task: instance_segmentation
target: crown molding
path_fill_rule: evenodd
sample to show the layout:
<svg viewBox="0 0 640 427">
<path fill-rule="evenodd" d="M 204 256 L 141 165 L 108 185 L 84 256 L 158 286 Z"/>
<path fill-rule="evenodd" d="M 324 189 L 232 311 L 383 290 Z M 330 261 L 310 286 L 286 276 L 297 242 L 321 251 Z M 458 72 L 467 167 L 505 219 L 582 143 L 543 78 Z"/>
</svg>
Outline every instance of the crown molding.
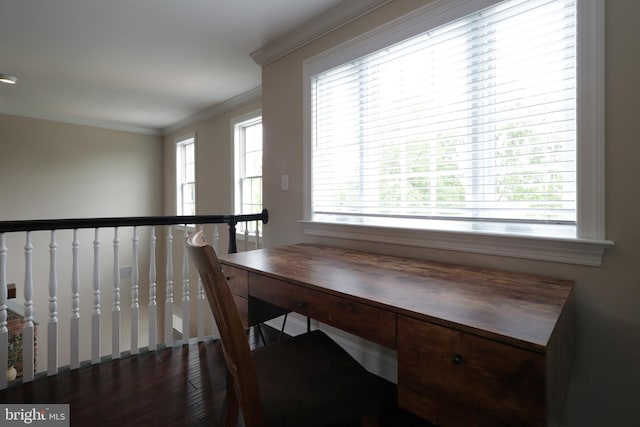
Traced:
<svg viewBox="0 0 640 427">
<path fill-rule="evenodd" d="M 261 86 L 260 86 L 253 89 L 215 105 L 211 107 L 162 129 L 162 135 L 166 135 L 174 132 L 189 126 L 215 117 L 225 113 L 237 107 L 239 107 L 249 102 L 259 99 L 261 96 Z"/>
<path fill-rule="evenodd" d="M 392 0 L 350 0 L 343 1 L 336 6 L 323 13 L 318 17 L 298 27 L 292 31 L 266 44 L 266 45 L 250 54 L 251 58 L 260 66 L 266 65 L 290 53 L 351 22 L 390 2 Z"/>
</svg>

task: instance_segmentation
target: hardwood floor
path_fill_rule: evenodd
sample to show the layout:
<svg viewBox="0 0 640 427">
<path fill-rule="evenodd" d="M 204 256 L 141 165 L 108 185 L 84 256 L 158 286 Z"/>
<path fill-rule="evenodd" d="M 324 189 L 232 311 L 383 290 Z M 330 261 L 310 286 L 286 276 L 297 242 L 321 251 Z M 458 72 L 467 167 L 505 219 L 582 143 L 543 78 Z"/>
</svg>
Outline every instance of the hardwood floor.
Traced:
<svg viewBox="0 0 640 427">
<path fill-rule="evenodd" d="M 221 424 L 225 393 L 226 370 L 220 345 L 216 340 L 198 344 L 194 343 L 183 347 L 143 353 L 135 357 L 129 357 L 92 366 L 86 366 L 74 371 L 64 371 L 53 377 L 39 377 L 33 382 L 23 385 L 12 385 L 6 390 L 0 391 L 0 403 L 37 403 L 46 404 L 65 403 L 70 405 L 71 426 L 216 426 Z M 399 410 L 382 421 L 385 426 L 421 427 L 431 425 Z M 268 342 L 278 338 L 278 331 L 263 327 L 265 338 Z M 253 347 L 261 344 L 256 334 L 250 333 L 250 341 Z M 353 423 L 335 427 L 352 427 Z"/>
</svg>

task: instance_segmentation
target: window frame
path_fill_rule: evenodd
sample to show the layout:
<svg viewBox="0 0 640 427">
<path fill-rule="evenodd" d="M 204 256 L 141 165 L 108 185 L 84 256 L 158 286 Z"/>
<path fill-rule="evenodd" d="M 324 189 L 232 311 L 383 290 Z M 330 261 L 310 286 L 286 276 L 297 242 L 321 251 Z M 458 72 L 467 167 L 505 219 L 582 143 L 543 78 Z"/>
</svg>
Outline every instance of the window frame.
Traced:
<svg viewBox="0 0 640 427">
<path fill-rule="evenodd" d="M 262 124 L 262 109 L 257 109 L 242 115 L 232 118 L 230 124 L 231 144 L 232 148 L 231 152 L 232 156 L 233 174 L 232 187 L 231 191 L 232 199 L 231 203 L 235 214 L 242 214 L 242 192 L 240 180 L 243 179 L 242 175 L 244 154 L 241 150 L 242 139 L 240 137 L 240 130 L 243 126 L 255 124 L 258 120 Z M 245 228 L 246 223 L 238 223 L 237 237 L 240 241 L 245 239 Z M 255 229 L 253 233 L 249 233 L 249 241 L 255 241 Z M 264 195 L 264 171 L 261 176 L 263 184 L 262 191 Z M 259 226 L 258 231 L 261 238 L 263 235 L 263 230 Z"/>
<path fill-rule="evenodd" d="M 184 216 L 184 202 L 182 196 L 182 186 L 188 183 L 185 179 L 184 173 L 185 167 L 185 157 L 184 153 L 186 144 L 187 145 L 193 144 L 193 153 L 194 179 L 193 183 L 195 192 L 197 191 L 197 187 L 195 166 L 196 136 L 194 132 L 175 139 L 176 150 L 175 148 L 176 160 L 176 202 L 175 207 L 177 216 Z M 194 215 L 197 207 L 196 197 L 194 195 Z"/>
<path fill-rule="evenodd" d="M 474 231 L 458 227 L 444 228 L 439 224 L 430 229 L 401 228 L 317 221 L 312 218 L 311 169 L 311 82 L 314 75 L 480 10 L 499 3 L 503 0 L 479 0 L 474 2 L 456 1 L 437 1 L 304 61 L 303 66 L 303 152 L 304 217 L 302 221 L 306 235 L 360 240 L 430 248 L 595 266 L 601 266 L 603 251 L 614 243 L 605 239 L 604 148 L 604 3 L 598 0 L 581 0 L 577 2 L 578 37 L 577 44 L 577 110 L 578 116 L 577 145 L 577 228 L 575 237 L 545 237 L 534 234 L 513 234 L 501 232 Z"/>
</svg>

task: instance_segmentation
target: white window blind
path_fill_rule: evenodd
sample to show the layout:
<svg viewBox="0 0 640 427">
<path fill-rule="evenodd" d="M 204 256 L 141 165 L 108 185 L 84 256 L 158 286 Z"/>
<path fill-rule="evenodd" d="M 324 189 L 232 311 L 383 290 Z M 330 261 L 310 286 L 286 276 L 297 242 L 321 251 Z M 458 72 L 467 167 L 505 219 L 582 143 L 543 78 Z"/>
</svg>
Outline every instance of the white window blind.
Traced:
<svg viewBox="0 0 640 427">
<path fill-rule="evenodd" d="M 311 212 L 314 219 L 351 222 L 368 218 L 416 220 L 467 220 L 478 222 L 576 224 L 576 3 L 565 0 L 506 1 L 358 59 L 311 77 Z"/>
</svg>

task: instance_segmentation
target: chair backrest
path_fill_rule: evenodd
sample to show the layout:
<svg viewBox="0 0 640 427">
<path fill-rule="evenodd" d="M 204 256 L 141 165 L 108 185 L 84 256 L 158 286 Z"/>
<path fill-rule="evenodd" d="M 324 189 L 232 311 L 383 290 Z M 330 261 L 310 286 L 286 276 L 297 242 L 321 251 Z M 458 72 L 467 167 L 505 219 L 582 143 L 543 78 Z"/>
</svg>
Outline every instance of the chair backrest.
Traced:
<svg viewBox="0 0 640 427">
<path fill-rule="evenodd" d="M 220 333 L 224 355 L 229 373 L 234 383 L 235 392 L 247 426 L 259 426 L 264 425 L 264 415 L 257 378 L 246 333 L 226 279 L 217 256 L 213 247 L 206 243 L 202 232 L 195 232 L 187 240 L 187 249 L 191 260 L 197 269 L 202 280 L 206 295 Z"/>
</svg>

